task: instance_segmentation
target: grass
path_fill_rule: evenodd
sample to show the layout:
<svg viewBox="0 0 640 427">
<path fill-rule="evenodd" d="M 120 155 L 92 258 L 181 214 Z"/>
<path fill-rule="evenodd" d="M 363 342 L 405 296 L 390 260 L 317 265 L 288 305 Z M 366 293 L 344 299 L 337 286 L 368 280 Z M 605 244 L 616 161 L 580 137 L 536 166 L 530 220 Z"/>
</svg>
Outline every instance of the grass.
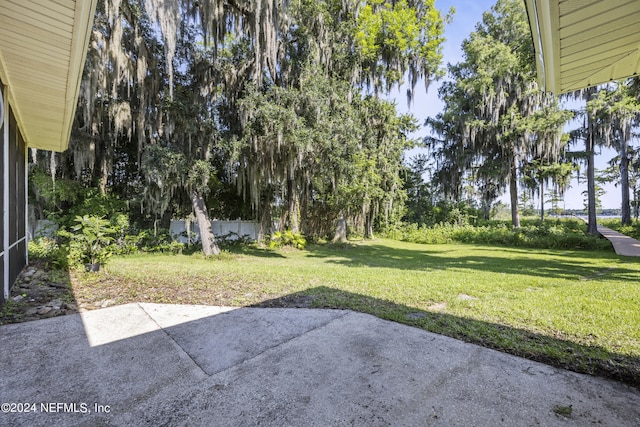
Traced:
<svg viewBox="0 0 640 427">
<path fill-rule="evenodd" d="M 566 406 L 558 405 L 553 408 L 554 412 L 559 416 L 567 418 L 570 418 L 572 413 L 572 406 Z"/>
<path fill-rule="evenodd" d="M 21 302 L 17 302 L 11 299 L 7 299 L 0 308 L 0 325 L 4 324 L 6 321 L 5 319 L 12 321 L 19 321 L 22 317 L 22 311 L 25 303 Z"/>
<path fill-rule="evenodd" d="M 74 295 L 78 301 L 115 299 L 119 302 L 150 302 L 273 307 L 323 307 L 355 310 L 572 370 L 614 378 L 636 386 L 640 385 L 640 262 L 602 251 L 515 249 L 463 244 L 425 245 L 387 240 L 378 240 L 342 246 L 323 245 L 311 246 L 306 251 L 288 250 L 247 249 L 214 259 L 192 256 L 154 254 L 116 257 L 98 274 L 75 273 L 72 277 Z"/>
</svg>

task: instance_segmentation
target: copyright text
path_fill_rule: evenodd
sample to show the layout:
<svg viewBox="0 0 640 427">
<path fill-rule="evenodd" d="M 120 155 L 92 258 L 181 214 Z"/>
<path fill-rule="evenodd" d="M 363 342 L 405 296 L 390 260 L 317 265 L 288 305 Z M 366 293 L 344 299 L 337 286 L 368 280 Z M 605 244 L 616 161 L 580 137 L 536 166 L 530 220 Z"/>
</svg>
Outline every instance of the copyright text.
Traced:
<svg viewBox="0 0 640 427">
<path fill-rule="evenodd" d="M 84 402 L 5 402 L 0 405 L 0 411 L 3 413 L 78 413 L 82 414 L 99 413 L 111 413 L 111 406 L 97 403 L 91 404 Z"/>
</svg>

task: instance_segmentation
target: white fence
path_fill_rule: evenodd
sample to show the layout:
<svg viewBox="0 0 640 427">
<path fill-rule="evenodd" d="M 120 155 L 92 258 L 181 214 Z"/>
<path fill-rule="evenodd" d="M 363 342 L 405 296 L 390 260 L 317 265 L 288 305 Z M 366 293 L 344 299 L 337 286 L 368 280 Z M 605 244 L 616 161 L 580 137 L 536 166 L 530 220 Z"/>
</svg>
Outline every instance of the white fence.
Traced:
<svg viewBox="0 0 640 427">
<path fill-rule="evenodd" d="M 250 221 L 234 220 L 236 221 L 211 221 L 213 232 L 216 237 L 226 236 L 230 240 L 234 240 L 241 236 L 254 241 L 258 239 L 259 231 L 260 227 L 258 222 Z M 170 233 L 176 240 L 182 243 L 189 243 L 189 236 L 191 236 L 190 242 L 200 241 L 198 223 L 194 221 L 176 220 L 172 220 L 170 226 Z M 30 224 L 29 237 L 31 239 L 42 237 L 53 237 L 55 232 L 59 228 L 55 222 L 48 220 L 36 220 L 34 226 Z"/>
<path fill-rule="evenodd" d="M 227 236 L 228 239 L 233 240 L 242 237 L 252 240 L 258 240 L 260 226 L 258 222 L 252 221 L 247 221 L 237 220 L 235 221 L 211 221 L 213 232 L 216 237 Z M 170 226 L 170 232 L 177 242 L 186 243 L 200 240 L 199 233 L 199 228 L 196 221 L 172 220 Z M 191 236 L 190 240 L 188 236 Z"/>
<path fill-rule="evenodd" d="M 58 225 L 54 221 L 43 219 L 39 220 L 35 220 L 29 222 L 28 233 L 29 240 L 32 240 L 43 237 L 54 237 L 55 233 L 58 229 Z"/>
</svg>

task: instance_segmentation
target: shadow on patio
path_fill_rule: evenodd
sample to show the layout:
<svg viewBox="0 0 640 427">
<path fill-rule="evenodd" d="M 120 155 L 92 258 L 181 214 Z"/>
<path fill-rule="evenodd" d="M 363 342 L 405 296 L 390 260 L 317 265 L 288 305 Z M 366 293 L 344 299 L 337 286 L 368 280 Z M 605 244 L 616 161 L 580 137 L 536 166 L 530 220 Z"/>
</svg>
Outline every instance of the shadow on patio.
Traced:
<svg viewBox="0 0 640 427">
<path fill-rule="evenodd" d="M 618 380 L 636 387 L 640 387 L 640 358 L 615 353 L 598 346 L 584 345 L 577 342 L 499 324 L 438 312 L 437 310 L 423 310 L 380 299 L 326 287 L 318 287 L 261 302 L 251 306 L 265 308 L 288 307 L 311 308 L 349 309 L 408 325 L 453 338 L 540 362 L 556 367 Z"/>
</svg>

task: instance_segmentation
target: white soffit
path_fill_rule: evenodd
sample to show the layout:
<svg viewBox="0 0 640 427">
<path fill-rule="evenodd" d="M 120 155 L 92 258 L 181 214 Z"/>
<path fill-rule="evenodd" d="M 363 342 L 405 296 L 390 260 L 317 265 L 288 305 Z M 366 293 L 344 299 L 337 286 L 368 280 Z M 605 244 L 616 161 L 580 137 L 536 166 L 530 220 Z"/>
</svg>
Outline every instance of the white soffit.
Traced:
<svg viewBox="0 0 640 427">
<path fill-rule="evenodd" d="M 632 76 L 640 73 L 640 0 L 525 0 L 535 47 L 539 82 L 546 90 L 555 93 L 565 93 Z"/>
<path fill-rule="evenodd" d="M 27 144 L 31 147 L 55 151 L 64 151 L 68 146 L 87 49 L 97 0 L 0 0 L 0 79 L 8 88 L 9 100 Z"/>
</svg>

